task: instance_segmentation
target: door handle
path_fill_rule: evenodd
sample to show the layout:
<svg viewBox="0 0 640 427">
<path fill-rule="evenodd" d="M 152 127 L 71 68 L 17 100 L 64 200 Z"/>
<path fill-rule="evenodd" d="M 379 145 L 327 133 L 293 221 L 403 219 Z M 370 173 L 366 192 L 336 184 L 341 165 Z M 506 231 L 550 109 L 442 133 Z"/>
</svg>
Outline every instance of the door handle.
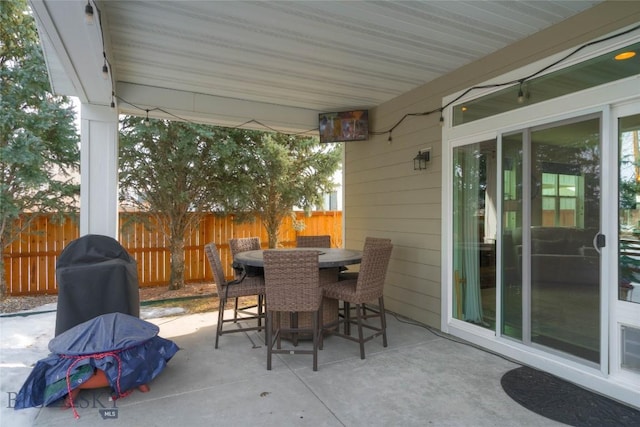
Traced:
<svg viewBox="0 0 640 427">
<path fill-rule="evenodd" d="M 606 246 L 606 236 L 600 233 L 597 233 L 594 237 L 593 242 L 593 246 L 596 251 L 600 254 L 601 253 L 600 249 Z"/>
</svg>

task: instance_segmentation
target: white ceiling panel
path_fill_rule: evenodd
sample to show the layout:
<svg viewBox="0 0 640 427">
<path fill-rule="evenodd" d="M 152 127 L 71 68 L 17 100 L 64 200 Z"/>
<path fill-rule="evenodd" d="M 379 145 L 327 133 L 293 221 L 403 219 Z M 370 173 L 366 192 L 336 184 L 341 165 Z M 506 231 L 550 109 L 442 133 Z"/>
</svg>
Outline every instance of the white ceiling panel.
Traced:
<svg viewBox="0 0 640 427">
<path fill-rule="evenodd" d="M 114 87 L 164 89 L 209 96 L 222 102 L 226 99 L 320 112 L 373 107 L 498 50 L 600 3 L 596 0 L 482 1 L 127 1 L 110 0 L 90 2 L 100 11 L 105 49 L 113 73 Z M 73 10 L 74 20 L 85 2 L 32 0 L 32 4 L 43 13 L 47 10 L 58 21 L 51 27 L 70 38 L 83 36 L 83 29 L 75 22 L 62 22 L 66 9 Z M 101 64 L 102 52 L 87 52 L 97 63 Z M 123 101 L 124 95 L 116 93 L 122 110 L 131 112 Z M 44 51 L 46 55 L 60 54 L 50 47 Z M 96 48 L 87 42 L 87 50 Z M 58 71 L 54 79 L 61 79 Z M 70 87 L 58 83 L 56 87 Z M 136 99 L 133 105 L 145 99 Z"/>
</svg>

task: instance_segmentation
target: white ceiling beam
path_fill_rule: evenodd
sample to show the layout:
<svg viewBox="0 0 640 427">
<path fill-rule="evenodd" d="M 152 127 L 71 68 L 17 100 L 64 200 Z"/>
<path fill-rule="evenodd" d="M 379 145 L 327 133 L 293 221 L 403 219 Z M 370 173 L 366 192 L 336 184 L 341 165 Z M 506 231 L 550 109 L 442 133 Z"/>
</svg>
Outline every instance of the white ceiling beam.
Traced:
<svg viewBox="0 0 640 427">
<path fill-rule="evenodd" d="M 319 111 L 222 97 L 183 91 L 119 82 L 116 88 L 119 113 L 141 116 L 145 116 L 148 108 L 150 117 L 170 119 L 178 117 L 185 120 L 227 127 L 239 127 L 258 130 L 275 130 L 285 133 L 300 133 L 305 132 L 306 135 L 317 135 Z M 154 110 L 160 106 L 163 110 Z"/>
<path fill-rule="evenodd" d="M 101 70 L 104 61 L 103 50 L 109 55 L 107 48 L 103 46 L 98 12 L 94 6 L 94 23 L 90 25 L 86 23 L 84 10 L 86 3 L 71 1 L 29 0 L 29 2 L 35 17 L 39 23 L 40 36 L 45 40 L 43 44 L 45 57 L 52 82 L 52 89 L 57 94 L 71 96 L 77 96 L 82 102 L 100 105 L 109 105 L 111 101 L 112 84 L 110 79 L 103 79 Z M 68 85 L 61 81 L 60 75 L 65 75 L 68 79 Z"/>
</svg>

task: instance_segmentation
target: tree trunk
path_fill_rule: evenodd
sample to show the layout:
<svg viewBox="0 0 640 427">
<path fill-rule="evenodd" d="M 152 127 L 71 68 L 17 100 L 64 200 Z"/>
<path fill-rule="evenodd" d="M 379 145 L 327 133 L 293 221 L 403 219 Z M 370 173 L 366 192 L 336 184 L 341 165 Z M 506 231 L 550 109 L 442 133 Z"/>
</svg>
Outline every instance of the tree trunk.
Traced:
<svg viewBox="0 0 640 427">
<path fill-rule="evenodd" d="M 276 248 L 278 243 L 278 235 L 279 223 L 278 223 L 269 222 L 265 224 L 265 226 L 268 236 L 268 240 L 269 248 Z"/>
<path fill-rule="evenodd" d="M 7 286 L 5 274 L 4 257 L 2 252 L 0 252 L 0 299 L 3 299 L 6 295 L 7 297 Z"/>
<path fill-rule="evenodd" d="M 171 259 L 170 274 L 170 279 L 169 290 L 176 290 L 181 289 L 185 286 L 184 274 L 185 268 L 184 245 L 184 241 L 182 235 L 178 235 L 177 233 L 173 233 L 170 238 L 170 255 Z"/>
</svg>

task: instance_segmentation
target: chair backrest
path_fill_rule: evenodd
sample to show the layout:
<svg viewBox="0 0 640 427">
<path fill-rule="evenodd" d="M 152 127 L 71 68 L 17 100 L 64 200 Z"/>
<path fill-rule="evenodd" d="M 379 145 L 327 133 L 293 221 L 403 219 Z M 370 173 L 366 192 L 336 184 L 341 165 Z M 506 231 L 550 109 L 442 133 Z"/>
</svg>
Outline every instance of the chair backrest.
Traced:
<svg viewBox="0 0 640 427">
<path fill-rule="evenodd" d="M 370 242 L 369 245 L 365 245 L 358 275 L 356 286 L 356 297 L 360 300 L 366 301 L 373 300 L 382 296 L 386 274 L 393 246 L 389 243 L 385 244 L 381 242 Z"/>
<path fill-rule="evenodd" d="M 296 246 L 299 248 L 331 248 L 331 235 L 317 235 L 315 236 L 296 236 Z"/>
<path fill-rule="evenodd" d="M 261 250 L 261 245 L 259 237 L 248 237 L 246 238 L 235 238 L 229 240 L 229 245 L 231 252 L 232 257 L 239 253 L 248 251 L 253 250 Z"/>
<path fill-rule="evenodd" d="M 217 246 L 213 243 L 205 244 L 205 252 L 212 270 L 218 293 L 219 296 L 224 294 L 223 288 L 227 284 L 221 260 L 219 255 Z"/>
<path fill-rule="evenodd" d="M 236 254 L 243 252 L 254 250 L 261 250 L 261 245 L 259 237 L 248 237 L 246 238 L 235 238 L 229 240 L 229 245 L 232 257 L 233 259 Z M 247 267 L 243 268 L 236 268 L 236 265 L 234 263 L 234 273 L 236 279 L 240 279 L 243 275 L 243 271 L 247 271 Z"/>
<path fill-rule="evenodd" d="M 277 311 L 299 311 L 306 312 L 318 310 L 321 304 L 322 292 L 319 286 L 319 265 L 318 260 L 319 252 L 311 250 L 296 251 L 292 250 L 264 250 L 265 292 L 268 310 Z"/>
<path fill-rule="evenodd" d="M 365 240 L 364 247 L 368 246 L 369 245 L 384 245 L 391 244 L 391 239 L 385 238 L 370 237 L 366 237 Z"/>
</svg>

